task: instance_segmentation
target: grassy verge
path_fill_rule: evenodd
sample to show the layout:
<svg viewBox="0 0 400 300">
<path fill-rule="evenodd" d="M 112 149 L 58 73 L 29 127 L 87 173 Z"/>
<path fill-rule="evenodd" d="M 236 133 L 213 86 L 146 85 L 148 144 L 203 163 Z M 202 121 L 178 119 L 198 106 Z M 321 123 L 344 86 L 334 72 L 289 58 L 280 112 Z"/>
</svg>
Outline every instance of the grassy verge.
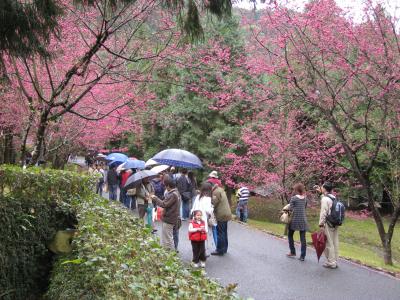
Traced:
<svg viewBox="0 0 400 300">
<path fill-rule="evenodd" d="M 390 272 L 400 274 L 400 230 L 396 227 L 392 242 L 392 247 L 394 266 L 384 265 L 379 236 L 377 232 L 375 222 L 371 219 L 360 220 L 347 217 L 340 229 L 339 235 L 340 241 L 339 253 L 341 257 L 347 258 L 365 265 L 384 270 Z M 249 225 L 269 232 L 278 235 L 283 235 L 285 226 L 278 221 L 278 213 L 282 204 L 278 201 L 253 198 L 249 206 L 250 214 Z M 317 230 L 319 214 L 319 209 L 315 207 L 307 209 L 307 216 L 311 232 Z M 311 233 L 307 233 L 307 241 L 311 245 Z M 295 233 L 295 240 L 299 242 L 299 236 Z"/>
</svg>

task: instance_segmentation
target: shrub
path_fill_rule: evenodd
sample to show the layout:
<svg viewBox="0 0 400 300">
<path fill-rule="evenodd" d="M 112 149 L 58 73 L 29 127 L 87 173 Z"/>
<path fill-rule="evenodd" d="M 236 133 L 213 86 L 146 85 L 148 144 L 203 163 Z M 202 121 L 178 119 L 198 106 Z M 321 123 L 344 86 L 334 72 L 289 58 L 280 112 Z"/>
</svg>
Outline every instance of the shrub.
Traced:
<svg viewBox="0 0 400 300">
<path fill-rule="evenodd" d="M 160 246 L 157 238 L 150 234 L 150 229 L 145 228 L 130 212 L 120 205 L 99 197 L 93 193 L 93 182 L 89 177 L 71 172 L 38 169 L 34 168 L 26 170 L 10 166 L 0 166 L 0 218 L 1 222 L 0 233 L 2 240 L 0 244 L 0 298 L 11 299 L 37 299 L 48 285 L 48 275 L 53 259 L 46 246 L 52 239 L 57 230 L 76 225 L 78 232 L 72 243 L 73 250 L 69 255 L 58 256 L 55 260 L 47 292 L 44 297 L 48 299 L 229 299 L 236 298 L 231 288 L 225 289 L 215 282 L 205 277 L 201 270 L 188 270 L 174 253 L 167 251 Z"/>
<path fill-rule="evenodd" d="M 71 173 L 37 169 L 22 170 L 21 168 L 10 166 L 0 166 L 0 234 L 1 238 L 0 249 L 0 299 L 35 299 L 46 290 L 48 283 L 48 276 L 52 262 L 52 255 L 46 246 L 52 239 L 54 235 L 58 230 L 73 226 L 77 222 L 68 199 L 83 197 L 88 191 L 89 180 Z"/>
<path fill-rule="evenodd" d="M 201 270 L 189 270 L 185 268 L 178 257 L 172 252 L 167 251 L 160 246 L 157 239 L 127 210 L 118 204 L 111 203 L 107 200 L 95 197 L 77 205 L 78 228 L 78 233 L 73 242 L 73 252 L 69 255 L 59 257 L 55 263 L 50 287 L 47 295 L 47 299 L 228 299 L 235 298 L 232 293 L 213 281 L 204 277 Z"/>
</svg>

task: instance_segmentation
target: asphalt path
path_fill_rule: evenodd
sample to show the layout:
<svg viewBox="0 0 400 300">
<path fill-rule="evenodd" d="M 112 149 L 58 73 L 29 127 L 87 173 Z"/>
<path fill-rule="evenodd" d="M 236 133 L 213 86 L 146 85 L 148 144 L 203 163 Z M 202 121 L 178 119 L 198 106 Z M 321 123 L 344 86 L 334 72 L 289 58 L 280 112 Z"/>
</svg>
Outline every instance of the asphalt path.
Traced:
<svg viewBox="0 0 400 300">
<path fill-rule="evenodd" d="M 252 298 L 256 300 L 380 300 L 400 300 L 400 280 L 393 277 L 344 260 L 339 261 L 339 268 L 334 270 L 323 268 L 324 256 L 318 264 L 314 249 L 308 246 L 306 259 L 303 263 L 296 258 L 287 258 L 288 248 L 287 240 L 281 239 L 245 225 L 235 222 L 228 222 L 228 236 L 229 244 L 228 253 L 223 256 L 209 256 L 206 263 L 205 273 L 211 278 L 215 279 L 223 285 L 237 284 L 237 293 L 244 298 Z M 192 258 L 192 251 L 187 231 L 188 221 L 183 221 L 180 231 L 179 255 L 184 262 L 190 263 Z M 206 246 L 208 253 L 212 252 L 215 246 L 210 232 Z M 161 223 L 156 221 L 157 235 L 161 234 Z M 300 247 L 296 244 L 297 252 L 300 253 Z M 107 193 L 102 195 L 108 197 Z"/>
<path fill-rule="evenodd" d="M 206 265 L 206 272 L 208 276 L 217 280 L 223 285 L 238 283 L 237 291 L 240 296 L 245 298 L 280 300 L 302 299 L 335 300 L 400 300 L 400 280 L 344 260 L 340 260 L 338 269 L 327 269 L 322 267 L 324 257 L 318 264 L 316 255 L 312 248 L 308 248 L 306 258 L 303 263 L 297 259 L 285 257 L 288 250 L 287 240 L 278 238 L 263 232 L 235 222 L 229 222 L 228 231 L 229 248 L 227 254 L 221 257 L 217 256 L 209 256 Z M 179 253 L 182 260 L 189 263 L 192 257 L 191 246 L 188 240 L 187 227 L 187 222 L 183 222 L 180 232 Z M 212 237 L 208 242 L 208 252 L 213 251 Z M 297 251 L 300 252 L 299 245 L 296 245 Z"/>
</svg>

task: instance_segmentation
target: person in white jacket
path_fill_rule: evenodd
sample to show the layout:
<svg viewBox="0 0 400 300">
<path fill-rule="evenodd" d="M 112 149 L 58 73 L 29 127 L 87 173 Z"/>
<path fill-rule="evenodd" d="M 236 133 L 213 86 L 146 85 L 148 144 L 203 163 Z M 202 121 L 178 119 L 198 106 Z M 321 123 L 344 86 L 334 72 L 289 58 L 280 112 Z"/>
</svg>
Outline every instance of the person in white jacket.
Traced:
<svg viewBox="0 0 400 300">
<path fill-rule="evenodd" d="M 201 186 L 199 195 L 197 195 L 194 201 L 193 206 L 191 210 L 192 215 L 193 211 L 200 210 L 202 213 L 202 219 L 205 223 L 206 232 L 208 232 L 208 218 L 213 212 L 213 207 L 211 203 L 212 191 L 212 184 L 207 182 L 206 182 L 201 185 Z"/>
</svg>

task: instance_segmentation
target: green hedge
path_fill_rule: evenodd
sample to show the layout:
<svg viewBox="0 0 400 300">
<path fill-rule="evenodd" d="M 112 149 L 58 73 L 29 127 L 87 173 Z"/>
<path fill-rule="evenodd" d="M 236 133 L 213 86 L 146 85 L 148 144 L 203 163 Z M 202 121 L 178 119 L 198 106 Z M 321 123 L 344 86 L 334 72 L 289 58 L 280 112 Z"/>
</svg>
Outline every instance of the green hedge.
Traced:
<svg viewBox="0 0 400 300">
<path fill-rule="evenodd" d="M 228 291 L 215 282 L 205 277 L 201 270 L 188 270 L 174 253 L 164 250 L 159 244 L 157 239 L 127 210 L 117 204 L 111 203 L 107 200 L 94 197 L 87 201 L 80 203 L 77 208 L 78 226 L 79 233 L 73 241 L 73 252 L 67 256 L 60 257 L 55 264 L 51 284 L 47 295 L 47 299 L 231 299 L 236 297 L 232 295 L 232 291 Z"/>
<path fill-rule="evenodd" d="M 48 276 L 52 266 L 52 253 L 45 247 L 52 239 L 57 230 L 63 229 L 76 225 L 76 219 L 69 200 L 86 197 L 89 192 L 90 179 L 67 172 L 58 172 L 32 168 L 25 171 L 18 167 L 2 165 L 0 169 L 0 235 L 1 239 L 0 246 L 0 299 L 35 299 L 46 291 L 48 283 Z"/>
<path fill-rule="evenodd" d="M 1 222 L 0 235 L 2 239 L 0 246 L 0 298 L 11 299 L 35 299 L 41 296 L 45 287 L 48 292 L 43 296 L 48 299 L 230 299 L 237 298 L 230 288 L 226 289 L 204 276 L 203 271 L 187 269 L 176 255 L 161 248 L 157 239 L 127 210 L 117 203 L 112 203 L 93 194 L 93 181 L 86 176 L 71 172 L 36 169 L 23 170 L 17 167 L 0 166 L 0 218 Z M 74 239 L 72 253 L 57 257 L 54 261 L 46 246 L 53 237 L 56 231 L 75 225 L 79 231 Z M 47 288 L 49 267 L 54 267 Z"/>
</svg>

